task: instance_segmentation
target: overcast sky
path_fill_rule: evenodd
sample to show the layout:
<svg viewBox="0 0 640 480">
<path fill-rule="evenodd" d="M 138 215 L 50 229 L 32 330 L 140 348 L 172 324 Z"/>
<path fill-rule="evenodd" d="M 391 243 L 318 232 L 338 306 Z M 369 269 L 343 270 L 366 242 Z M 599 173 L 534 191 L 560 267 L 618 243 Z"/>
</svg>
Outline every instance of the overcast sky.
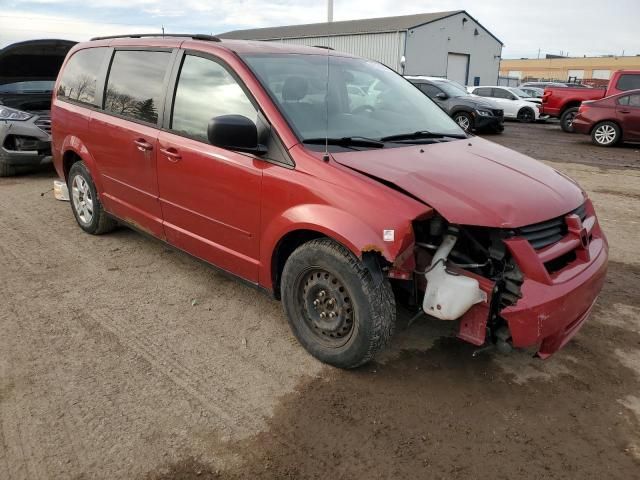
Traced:
<svg viewBox="0 0 640 480">
<path fill-rule="evenodd" d="M 0 0 L 0 48 L 16 41 L 39 38 L 61 38 L 82 41 L 94 36 L 135 32 L 158 32 L 163 24 L 167 33 L 219 33 L 234 29 L 321 22 L 326 20 L 326 2 L 322 0 L 51 0 Z M 464 9 L 506 44 L 502 58 L 536 57 L 538 52 L 558 54 L 562 51 L 573 56 L 615 54 L 640 55 L 640 0 L 527 0 L 478 0 L 474 1 L 420 0 L 335 0 L 334 20 L 343 20 Z"/>
</svg>

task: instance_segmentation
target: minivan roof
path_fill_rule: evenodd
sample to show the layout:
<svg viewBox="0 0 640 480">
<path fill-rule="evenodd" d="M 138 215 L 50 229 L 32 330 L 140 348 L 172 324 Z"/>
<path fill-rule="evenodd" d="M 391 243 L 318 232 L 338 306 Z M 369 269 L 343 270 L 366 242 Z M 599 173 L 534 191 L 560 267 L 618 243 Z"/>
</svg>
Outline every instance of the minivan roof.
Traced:
<svg viewBox="0 0 640 480">
<path fill-rule="evenodd" d="M 309 46 L 260 41 L 219 39 L 210 35 L 188 34 L 175 35 L 149 34 L 130 34 L 129 36 L 123 35 L 104 37 L 97 37 L 88 42 L 78 44 L 78 49 L 93 46 L 127 46 L 142 47 L 146 46 L 155 47 L 161 46 L 172 47 L 179 47 L 186 43 L 192 48 L 201 45 L 204 50 L 223 48 L 239 54 L 301 54 L 355 57 L 349 53 L 337 52 L 322 46 Z"/>
</svg>

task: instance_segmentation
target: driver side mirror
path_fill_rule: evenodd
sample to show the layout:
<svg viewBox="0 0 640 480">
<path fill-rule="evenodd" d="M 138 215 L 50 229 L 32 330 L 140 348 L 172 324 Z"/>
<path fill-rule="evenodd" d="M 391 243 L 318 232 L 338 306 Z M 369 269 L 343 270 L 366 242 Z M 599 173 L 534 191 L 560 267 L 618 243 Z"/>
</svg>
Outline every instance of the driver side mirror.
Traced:
<svg viewBox="0 0 640 480">
<path fill-rule="evenodd" d="M 266 153 L 266 148 L 258 143 L 258 133 L 256 124 L 247 117 L 240 115 L 223 115 L 212 118 L 209 122 L 207 132 L 209 143 L 215 146 L 226 149 L 243 152 L 252 153 L 259 155 Z"/>
<path fill-rule="evenodd" d="M 449 98 L 447 94 L 443 92 L 439 92 L 441 93 L 436 94 L 436 98 L 440 100 L 445 100 Z"/>
</svg>

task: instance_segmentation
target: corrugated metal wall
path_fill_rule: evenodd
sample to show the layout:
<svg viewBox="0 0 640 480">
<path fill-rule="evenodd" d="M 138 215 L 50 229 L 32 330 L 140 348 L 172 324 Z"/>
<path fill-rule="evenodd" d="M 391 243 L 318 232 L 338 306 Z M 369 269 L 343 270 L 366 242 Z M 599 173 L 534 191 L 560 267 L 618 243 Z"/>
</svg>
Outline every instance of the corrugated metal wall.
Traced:
<svg viewBox="0 0 640 480">
<path fill-rule="evenodd" d="M 388 33 L 363 34 L 320 37 L 289 38 L 276 40 L 272 39 L 268 41 L 279 41 L 283 43 L 301 44 L 308 46 L 328 46 L 336 50 L 371 59 L 382 63 L 397 71 L 400 71 L 400 59 L 404 52 L 405 31 Z"/>
</svg>

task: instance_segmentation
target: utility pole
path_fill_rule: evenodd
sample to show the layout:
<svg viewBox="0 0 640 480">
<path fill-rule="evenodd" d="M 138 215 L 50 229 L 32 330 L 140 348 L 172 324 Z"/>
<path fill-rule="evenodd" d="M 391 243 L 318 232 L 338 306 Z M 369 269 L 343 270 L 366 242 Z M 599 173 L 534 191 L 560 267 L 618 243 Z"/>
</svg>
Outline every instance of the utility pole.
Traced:
<svg viewBox="0 0 640 480">
<path fill-rule="evenodd" d="M 327 21 L 330 22 L 328 23 L 333 22 L 333 0 L 327 0 Z"/>
</svg>

